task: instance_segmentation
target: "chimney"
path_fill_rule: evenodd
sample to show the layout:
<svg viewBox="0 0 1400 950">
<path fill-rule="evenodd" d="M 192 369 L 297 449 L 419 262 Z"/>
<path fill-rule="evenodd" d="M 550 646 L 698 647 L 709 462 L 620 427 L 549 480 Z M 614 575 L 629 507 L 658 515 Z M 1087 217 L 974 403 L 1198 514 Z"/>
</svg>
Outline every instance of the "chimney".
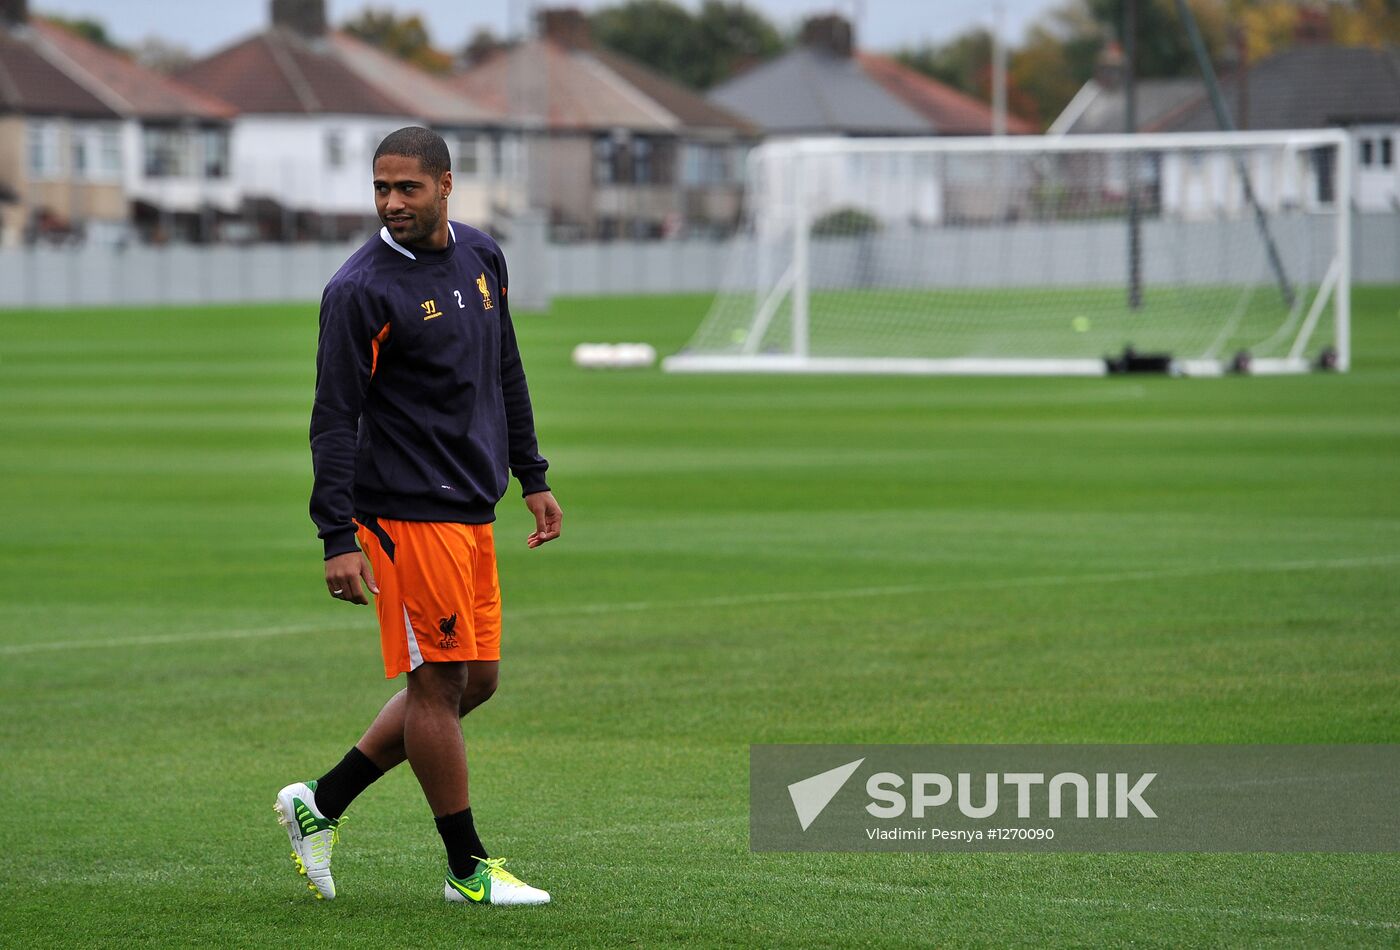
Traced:
<svg viewBox="0 0 1400 950">
<path fill-rule="evenodd" d="M 1305 7 L 1298 10 L 1298 17 L 1295 27 L 1295 43 L 1300 46 L 1329 44 L 1332 40 L 1330 19 L 1326 10 Z"/>
<path fill-rule="evenodd" d="M 308 38 L 322 37 L 327 32 L 327 25 L 324 0 L 271 0 L 271 16 L 273 26 L 292 30 Z"/>
<path fill-rule="evenodd" d="M 1111 91 L 1119 88 L 1123 84 L 1125 59 L 1121 44 L 1114 39 L 1105 44 L 1095 61 L 1094 72 L 1094 79 L 1101 88 Z"/>
<path fill-rule="evenodd" d="M 538 24 L 540 33 L 543 38 L 553 41 L 568 49 L 588 49 L 592 47 L 591 29 L 587 17 L 578 8 L 550 8 L 541 10 L 538 16 Z"/>
<path fill-rule="evenodd" d="M 850 22 L 835 13 L 811 18 L 803 22 L 799 39 L 802 45 L 823 51 L 838 57 L 848 58 L 852 55 L 854 44 L 853 32 Z"/>
<path fill-rule="evenodd" d="M 16 26 L 28 22 L 28 0 L 0 0 L 0 26 Z"/>
</svg>

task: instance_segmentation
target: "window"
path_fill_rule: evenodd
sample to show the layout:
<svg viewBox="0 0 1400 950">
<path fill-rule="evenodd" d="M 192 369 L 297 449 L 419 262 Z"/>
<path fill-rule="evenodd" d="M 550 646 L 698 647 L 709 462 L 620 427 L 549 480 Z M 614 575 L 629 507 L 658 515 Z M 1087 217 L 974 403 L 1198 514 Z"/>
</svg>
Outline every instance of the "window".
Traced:
<svg viewBox="0 0 1400 950">
<path fill-rule="evenodd" d="M 30 176 L 36 178 L 48 178 L 57 177 L 61 171 L 61 162 L 59 148 L 60 130 L 57 124 L 52 122 L 37 121 L 27 124 L 27 163 Z"/>
<path fill-rule="evenodd" d="M 681 179 L 682 184 L 686 186 L 697 186 L 705 184 L 704 169 L 704 163 L 705 151 L 703 146 L 687 143 L 682 146 Z"/>
<path fill-rule="evenodd" d="M 495 166 L 495 175 L 510 180 L 518 180 L 524 178 L 524 145 L 522 137 L 517 134 L 508 133 L 494 138 L 493 145 L 496 155 Z"/>
<path fill-rule="evenodd" d="M 84 130 L 75 130 L 70 136 L 71 150 L 71 172 L 73 178 L 86 178 L 91 177 L 90 154 L 90 144 Z"/>
<path fill-rule="evenodd" d="M 344 134 L 339 130 L 328 130 L 325 136 L 325 154 L 327 167 L 334 169 L 341 168 L 345 163 L 345 147 Z"/>
<path fill-rule="evenodd" d="M 465 176 L 477 176 L 479 169 L 479 141 L 476 135 L 462 134 L 457 139 L 455 161 L 455 171 Z"/>
<path fill-rule="evenodd" d="M 744 181 L 748 158 L 750 150 L 749 146 L 740 144 L 729 147 L 725 168 L 725 183 L 740 183 Z"/>
<path fill-rule="evenodd" d="M 195 170 L 194 155 L 194 140 L 187 131 L 179 128 L 145 127 L 143 131 L 143 143 L 144 169 L 146 177 L 156 178 L 191 177 Z"/>
<path fill-rule="evenodd" d="M 639 137 L 632 142 L 633 181 L 638 184 L 649 184 L 654 182 L 654 171 L 652 157 L 652 144 L 648 139 Z"/>
<path fill-rule="evenodd" d="M 683 146 L 683 184 L 690 186 L 715 186 L 727 184 L 732 180 L 736 153 L 734 147 L 720 144 L 699 144 L 691 143 Z"/>
<path fill-rule="evenodd" d="M 98 132 L 97 157 L 97 167 L 102 177 L 120 177 L 123 167 L 121 134 L 120 127 L 113 125 L 105 125 Z"/>
<path fill-rule="evenodd" d="M 203 168 L 203 177 L 210 179 L 220 179 L 228 177 L 230 172 L 229 151 L 230 147 L 228 130 L 223 128 L 206 128 L 200 133 Z"/>
<path fill-rule="evenodd" d="M 619 149 L 616 144 L 610 136 L 602 136 L 595 139 L 594 144 L 594 182 L 601 184 L 613 183 L 616 179 L 615 173 Z"/>
<path fill-rule="evenodd" d="M 73 177 L 88 180 L 112 180 L 120 177 L 122 169 L 122 146 L 120 126 L 112 123 L 89 123 L 76 125 L 70 128 L 69 141 L 70 171 Z"/>
<path fill-rule="evenodd" d="M 1317 184 L 1317 198 L 1318 202 L 1325 205 L 1332 204 L 1336 199 L 1335 186 L 1334 151 L 1329 148 L 1319 148 L 1312 151 L 1313 163 Z"/>
<path fill-rule="evenodd" d="M 1380 140 L 1380 163 L 1382 167 L 1391 168 L 1394 163 L 1394 140 L 1392 136 L 1386 136 Z"/>
<path fill-rule="evenodd" d="M 1373 163 L 1374 141 L 1369 138 L 1362 138 L 1360 144 L 1360 163 L 1362 167 L 1371 167 Z"/>
<path fill-rule="evenodd" d="M 707 161 L 708 167 L 707 182 L 712 185 L 721 185 L 727 183 L 730 179 L 729 160 L 729 151 L 725 146 L 710 146 L 707 150 Z"/>
</svg>

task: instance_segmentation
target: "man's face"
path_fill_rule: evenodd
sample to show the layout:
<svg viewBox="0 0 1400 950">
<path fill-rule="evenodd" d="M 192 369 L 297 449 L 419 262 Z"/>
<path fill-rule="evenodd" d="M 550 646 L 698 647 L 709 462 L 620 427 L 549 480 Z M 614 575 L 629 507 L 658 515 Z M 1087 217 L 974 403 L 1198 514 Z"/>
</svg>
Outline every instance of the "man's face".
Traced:
<svg viewBox="0 0 1400 950">
<path fill-rule="evenodd" d="M 406 245 L 421 244 L 437 230 L 444 213 L 445 199 L 451 187 L 451 172 L 445 172 L 437 180 L 425 172 L 417 158 L 385 154 L 374 162 L 374 189 L 378 215 L 396 242 Z"/>
</svg>

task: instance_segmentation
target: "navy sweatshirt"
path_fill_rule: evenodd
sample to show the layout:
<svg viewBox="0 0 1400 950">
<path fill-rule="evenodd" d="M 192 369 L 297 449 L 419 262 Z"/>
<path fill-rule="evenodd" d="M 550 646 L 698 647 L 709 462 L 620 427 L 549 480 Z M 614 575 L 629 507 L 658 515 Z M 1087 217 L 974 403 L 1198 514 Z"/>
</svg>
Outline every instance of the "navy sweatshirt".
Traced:
<svg viewBox="0 0 1400 950">
<path fill-rule="evenodd" d="M 316 387 L 310 430 L 314 477 L 310 511 L 328 558 L 357 550 L 354 520 L 375 516 L 404 520 L 478 524 L 492 522 L 513 470 L 526 495 L 546 490 L 546 462 L 538 452 L 530 398 L 506 298 L 508 282 L 504 256 L 494 240 L 479 230 L 451 221 L 452 238 L 444 251 L 413 250 L 395 243 L 385 228 L 356 251 L 326 285 L 321 304 Z"/>
</svg>

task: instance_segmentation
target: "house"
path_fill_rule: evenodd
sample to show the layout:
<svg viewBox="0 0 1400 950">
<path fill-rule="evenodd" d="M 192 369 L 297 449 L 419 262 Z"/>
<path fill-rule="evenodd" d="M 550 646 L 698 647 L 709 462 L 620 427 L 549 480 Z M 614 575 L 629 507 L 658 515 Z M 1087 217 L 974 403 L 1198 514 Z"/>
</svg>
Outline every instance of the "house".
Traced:
<svg viewBox="0 0 1400 950">
<path fill-rule="evenodd" d="M 130 235 L 133 224 L 148 237 L 206 239 L 213 235 L 212 215 L 236 202 L 227 162 L 229 107 L 29 13 L 26 0 L 0 0 L 0 246 L 38 240 L 120 241 Z"/>
<path fill-rule="evenodd" d="M 122 116 L 120 180 L 135 231 L 146 240 L 210 241 L 218 238 L 222 218 L 237 211 L 240 199 L 229 161 L 231 106 L 135 62 L 127 56 L 87 40 L 50 21 L 38 18 L 32 21 L 32 42 L 48 59 Z M 101 142 L 98 147 L 75 150 L 72 161 L 84 166 L 91 164 L 88 152 L 101 157 Z"/>
<path fill-rule="evenodd" d="M 789 52 L 753 67 L 712 89 L 709 100 L 754 122 L 768 137 L 990 135 L 993 129 L 992 109 L 984 103 L 884 56 L 856 51 L 851 23 L 837 15 L 823 15 L 804 21 L 798 44 Z M 1034 126 L 1018 117 L 1007 115 L 1007 131 L 1013 134 L 1033 134 Z"/>
<path fill-rule="evenodd" d="M 1299 35 L 1300 44 L 1220 79 L 1220 92 L 1236 126 L 1246 131 L 1345 127 L 1351 140 L 1355 209 L 1376 212 L 1400 210 L 1400 57 L 1394 50 L 1329 45 L 1324 37 Z M 1239 173 L 1229 158 L 1199 152 L 1163 155 L 1152 177 L 1163 208 L 1195 219 L 1239 210 L 1246 200 Z M 1257 199 L 1265 211 L 1291 206 L 1325 206 L 1335 199 L 1335 173 L 1329 153 L 1246 157 L 1246 167 Z M 1220 125 L 1202 81 L 1196 79 L 1140 80 L 1137 85 L 1138 132 L 1218 132 Z M 1115 77 L 1097 77 L 1085 85 L 1049 129 L 1052 134 L 1089 134 L 1123 131 L 1124 100 L 1121 84 Z M 1279 162 L 1310 166 L 1305 169 L 1280 167 Z"/>
<path fill-rule="evenodd" d="M 518 123 L 501 114 L 490 111 L 447 82 L 342 31 L 329 34 L 330 47 L 335 56 L 362 79 L 443 136 L 453 157 L 454 188 L 449 198 L 449 213 L 455 218 L 495 231 L 501 230 L 507 220 L 527 209 L 528 197 L 523 135 Z"/>
<path fill-rule="evenodd" d="M 532 204 L 548 213 L 552 235 L 564 239 L 673 236 L 683 233 L 727 232 L 736 226 L 741 206 L 745 155 L 756 130 L 743 119 L 625 57 L 593 45 L 585 15 L 574 9 L 549 9 L 539 15 L 539 37 L 496 51 L 453 80 L 455 87 L 498 114 L 514 116 L 527 130 Z"/>
<path fill-rule="evenodd" d="M 1351 142 L 1355 209 L 1364 212 L 1400 212 L 1400 164 L 1395 156 L 1400 143 L 1400 52 L 1386 48 L 1346 47 L 1315 43 L 1296 46 L 1252 65 L 1243 76 L 1223 79 L 1221 92 L 1241 128 L 1254 130 L 1340 127 L 1346 129 Z M 1198 207 L 1242 201 L 1237 178 L 1219 162 L 1204 162 L 1198 156 L 1181 161 L 1178 168 L 1164 168 L 1164 190 L 1172 189 L 1186 202 Z M 1163 118 L 1156 126 L 1160 131 L 1189 132 L 1213 130 L 1219 128 L 1209 102 L 1202 96 Z M 1314 193 L 1302 199 L 1330 202 L 1334 188 L 1334 170 L 1323 161 L 1314 170 Z M 1267 205 L 1268 190 L 1261 184 L 1262 199 Z M 1266 179 L 1267 171 L 1260 168 L 1260 177 Z"/>
<path fill-rule="evenodd" d="M 989 135 L 994 127 L 991 107 L 883 56 L 857 51 L 850 22 L 837 15 L 823 15 L 804 22 L 798 46 L 713 88 L 708 99 L 758 124 L 770 141 L 810 137 L 875 138 Z M 770 165 L 754 191 L 782 204 L 793 199 L 800 188 L 802 204 L 814 218 L 848 211 L 872 215 L 887 224 L 903 221 L 921 226 L 947 220 L 995 220 L 1017 214 L 1024 201 L 1025 183 L 987 175 L 986 163 L 959 162 L 942 168 L 911 155 L 862 154 L 833 156 L 809 155 L 803 159 L 799 182 L 785 180 L 792 172 L 781 164 Z M 1006 129 L 1015 135 L 1034 132 L 1032 124 L 1009 114 Z"/>
<path fill-rule="evenodd" d="M 934 126 L 913 107 L 868 75 L 854 54 L 854 39 L 850 23 L 835 15 L 813 18 L 804 23 L 799 44 L 787 53 L 757 65 L 716 86 L 707 96 L 711 102 L 743 117 L 759 127 L 767 137 L 935 135 Z"/>
<path fill-rule="evenodd" d="M 183 82 L 235 106 L 230 164 L 245 198 L 245 215 L 255 223 L 249 239 L 349 238 L 377 224 L 373 209 L 370 171 L 374 149 L 391 130 L 425 121 L 418 113 L 366 80 L 338 55 L 327 28 L 324 0 L 271 0 L 271 27 L 186 67 L 176 75 Z"/>
<path fill-rule="evenodd" d="M 122 186 L 122 120 L 115 110 L 62 71 L 35 48 L 25 0 L 0 0 L 0 246 L 12 246 L 37 240 L 65 240 L 99 232 L 120 233 L 127 217 Z"/>
<path fill-rule="evenodd" d="M 1084 84 L 1046 131 L 1048 135 L 1116 135 L 1125 133 L 1127 100 L 1124 82 L 1124 55 L 1120 44 L 1114 40 L 1105 45 L 1095 64 L 1094 75 Z M 1071 154 L 1060 157 L 1053 183 L 1044 187 L 1059 196 L 1059 201 L 1084 215 L 1125 213 L 1128 194 L 1128 174 L 1125 162 L 1096 154 Z M 1188 104 L 1201 101 L 1206 94 L 1204 82 L 1197 77 L 1171 78 L 1139 78 L 1134 82 L 1135 132 L 1155 131 L 1163 120 Z M 1161 171 L 1158 157 L 1150 155 L 1136 166 L 1135 179 L 1140 212 L 1153 216 L 1161 211 Z"/>
<path fill-rule="evenodd" d="M 1049 135 L 1074 134 L 1118 134 L 1126 132 L 1126 98 L 1123 80 L 1124 60 L 1121 44 L 1114 41 L 1105 45 L 1097 60 L 1093 77 L 1086 82 L 1047 129 Z M 1205 94 L 1205 84 L 1197 76 L 1185 78 L 1138 78 L 1134 84 L 1136 131 L 1156 131 L 1163 120 L 1189 104 L 1199 102 Z"/>
<path fill-rule="evenodd" d="M 993 111 L 989 105 L 963 92 L 883 55 L 857 51 L 852 55 L 864 74 L 923 117 L 929 123 L 933 134 L 941 136 L 983 136 L 993 134 L 994 124 Z M 1013 135 L 1034 134 L 1038 131 L 1035 124 L 1009 112 L 1006 116 L 1006 133 Z"/>
</svg>

